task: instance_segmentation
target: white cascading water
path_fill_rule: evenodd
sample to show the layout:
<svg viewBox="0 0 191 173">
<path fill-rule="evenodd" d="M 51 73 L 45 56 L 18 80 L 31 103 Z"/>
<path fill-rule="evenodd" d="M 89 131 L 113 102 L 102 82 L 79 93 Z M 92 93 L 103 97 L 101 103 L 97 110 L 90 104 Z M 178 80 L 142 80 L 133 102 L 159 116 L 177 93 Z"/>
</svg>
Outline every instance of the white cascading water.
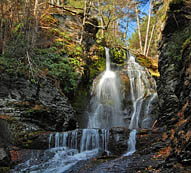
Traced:
<svg viewBox="0 0 191 173">
<path fill-rule="evenodd" d="M 125 124 L 121 106 L 120 91 L 121 86 L 120 79 L 115 72 L 111 70 L 110 65 L 109 49 L 105 47 L 106 57 L 106 70 L 101 75 L 99 81 L 94 81 L 92 92 L 93 96 L 91 100 L 91 110 L 89 114 L 88 129 L 79 129 L 67 132 L 50 134 L 49 139 L 49 150 L 45 151 L 44 155 L 40 157 L 38 154 L 26 162 L 17 166 L 14 170 L 14 172 L 49 173 L 64 173 L 81 160 L 86 160 L 97 156 L 99 153 L 104 151 L 109 154 L 108 148 L 109 138 L 109 128 L 119 126 L 126 126 Z M 155 89 L 155 83 L 153 86 L 148 77 L 151 79 L 149 72 L 135 61 L 135 57 L 130 56 L 127 65 L 127 74 L 129 78 L 130 88 L 130 95 L 132 104 L 131 119 L 129 127 L 131 130 L 128 142 L 128 152 L 123 156 L 131 156 L 136 150 L 136 129 L 141 128 L 148 128 L 152 123 L 151 117 L 149 116 L 152 103 L 157 96 Z M 140 120 L 140 116 L 144 106 L 144 116 Z M 143 105 L 145 99 L 147 104 Z"/>
<path fill-rule="evenodd" d="M 125 126 L 122 115 L 121 105 L 120 94 L 120 81 L 115 72 L 111 70 L 110 66 L 110 62 L 109 49 L 105 47 L 106 57 L 106 69 L 103 73 L 101 78 L 98 82 L 95 80 L 93 85 L 92 94 L 94 97 L 93 96 L 90 102 L 91 104 L 91 110 L 89 114 L 89 117 L 88 128 L 109 128 L 117 126 Z"/>
<path fill-rule="evenodd" d="M 122 156 L 129 156 L 133 154 L 136 150 L 136 130 L 135 129 L 131 131 L 129 136 L 128 145 L 128 149 L 127 153 L 126 153 Z"/>
<path fill-rule="evenodd" d="M 153 88 L 153 87 L 148 79 L 149 73 L 147 70 L 136 62 L 135 61 L 135 57 L 131 55 L 128 61 L 128 67 L 127 72 L 129 77 L 130 83 L 131 97 L 133 105 L 133 110 L 131 116 L 131 120 L 129 128 L 132 129 L 136 129 L 140 127 L 139 122 L 140 115 L 142 106 L 142 104 L 145 98 L 155 92 Z M 147 106 L 148 108 L 148 105 Z"/>
<path fill-rule="evenodd" d="M 155 81 L 149 81 L 152 80 L 152 79 L 147 69 L 146 69 L 137 63 L 134 56 L 130 55 L 129 59 L 127 63 L 127 73 L 129 78 L 131 95 L 131 100 L 133 105 L 133 109 L 131 115 L 131 119 L 129 127 L 131 130 L 128 142 L 128 152 L 123 156 L 128 156 L 133 154 L 136 150 L 136 129 L 143 127 L 143 128 L 147 128 L 151 125 L 152 121 L 150 116 L 148 116 L 149 114 L 151 104 L 153 101 L 157 96 L 156 89 L 156 85 Z M 148 102 L 145 106 L 146 112 L 146 117 L 142 120 L 141 124 L 140 119 L 141 112 L 143 109 L 143 103 L 146 98 L 149 98 Z"/>
<path fill-rule="evenodd" d="M 50 149 L 45 152 L 43 157 L 39 157 L 39 155 L 35 157 L 31 158 L 31 159 L 15 168 L 15 171 L 19 173 L 20 172 L 47 173 L 63 173 L 65 172 L 80 161 L 81 160 L 87 160 L 92 158 L 96 156 L 104 151 L 108 153 L 109 153 L 107 148 L 109 140 L 109 130 L 103 129 L 88 129 L 78 130 L 79 129 L 71 131 L 60 133 L 50 134 L 49 141 L 49 147 Z M 22 171 L 19 170 L 22 168 Z"/>
<path fill-rule="evenodd" d="M 49 138 L 49 146 L 51 146 L 51 143 L 54 142 L 55 144 L 54 148 L 62 147 L 79 150 L 77 151 L 82 152 L 90 150 L 99 148 L 105 150 L 103 151 L 107 151 L 107 146 L 109 138 L 109 130 L 103 129 L 84 129 L 80 130 L 75 130 L 61 133 L 57 133 L 54 135 L 51 134 Z"/>
<path fill-rule="evenodd" d="M 156 92 L 155 91 L 152 95 L 151 93 L 150 99 L 149 97 L 148 103 L 146 107 L 145 114 L 146 115 L 142 121 L 141 127 L 144 128 L 149 128 L 152 124 L 152 120 L 150 116 L 149 117 L 150 113 L 151 109 L 152 111 L 152 104 L 154 100 L 155 102 L 155 98 L 156 100 L 158 96 Z"/>
</svg>

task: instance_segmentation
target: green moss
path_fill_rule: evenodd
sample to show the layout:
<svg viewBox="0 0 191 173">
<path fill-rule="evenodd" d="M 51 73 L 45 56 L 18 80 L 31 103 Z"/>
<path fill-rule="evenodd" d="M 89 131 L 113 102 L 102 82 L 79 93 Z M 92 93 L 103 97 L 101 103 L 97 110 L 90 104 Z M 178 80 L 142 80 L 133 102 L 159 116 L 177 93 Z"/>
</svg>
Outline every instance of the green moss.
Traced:
<svg viewBox="0 0 191 173">
<path fill-rule="evenodd" d="M 26 147 L 29 147 L 30 145 L 30 143 L 31 145 L 33 141 L 32 140 L 28 140 L 24 142 L 23 141 L 23 145 Z"/>
<path fill-rule="evenodd" d="M 31 132 L 26 135 L 29 137 L 29 138 L 35 136 L 39 135 L 45 132 L 43 131 L 33 131 L 35 132 Z"/>
<path fill-rule="evenodd" d="M 87 67 L 89 71 L 89 80 L 90 78 L 89 82 L 92 83 L 94 78 L 101 72 L 104 71 L 106 62 L 105 54 L 105 50 L 103 46 L 101 45 L 93 45 L 90 49 L 90 54 L 87 61 Z"/>
<path fill-rule="evenodd" d="M 8 173 L 10 169 L 10 167 L 0 167 L 0 172 L 3 173 Z"/>
<path fill-rule="evenodd" d="M 20 145 L 21 145 L 25 148 L 31 148 L 31 147 L 33 143 L 33 139 L 40 135 L 41 134 L 45 133 L 43 132 L 45 131 L 37 131 L 29 132 L 21 131 L 21 133 L 20 131 L 18 135 L 18 133 L 16 134 L 17 144 Z"/>
<path fill-rule="evenodd" d="M 186 40 L 183 44 L 182 47 L 182 54 L 186 48 L 191 47 L 191 36 L 187 39 Z"/>
<path fill-rule="evenodd" d="M 88 104 L 89 98 L 89 89 L 85 87 L 88 87 L 86 86 L 80 86 L 77 92 L 76 93 L 75 98 L 71 101 L 73 102 L 71 102 L 74 109 L 78 111 L 84 110 L 85 109 L 87 102 Z"/>
<path fill-rule="evenodd" d="M 184 50 L 190 43 L 191 39 L 190 34 L 191 36 L 191 24 L 189 25 L 183 30 L 179 30 L 173 33 L 171 37 L 169 38 L 167 48 L 166 46 L 166 51 L 168 55 L 169 60 L 173 59 L 176 62 L 178 62 L 182 60 L 182 54 Z"/>
<path fill-rule="evenodd" d="M 26 108 L 30 107 L 30 102 L 26 101 L 22 101 L 24 102 L 12 102 L 8 103 L 8 106 L 14 106 L 14 108 Z"/>
<path fill-rule="evenodd" d="M 137 55 L 137 61 L 143 66 L 149 68 L 153 65 L 152 64 L 150 60 L 144 56 L 139 55 L 138 57 Z"/>
<path fill-rule="evenodd" d="M 116 63 L 117 64 L 123 64 L 127 58 L 126 55 L 126 50 L 119 48 L 113 48 L 111 49 L 110 50 L 111 58 L 112 62 Z"/>
</svg>

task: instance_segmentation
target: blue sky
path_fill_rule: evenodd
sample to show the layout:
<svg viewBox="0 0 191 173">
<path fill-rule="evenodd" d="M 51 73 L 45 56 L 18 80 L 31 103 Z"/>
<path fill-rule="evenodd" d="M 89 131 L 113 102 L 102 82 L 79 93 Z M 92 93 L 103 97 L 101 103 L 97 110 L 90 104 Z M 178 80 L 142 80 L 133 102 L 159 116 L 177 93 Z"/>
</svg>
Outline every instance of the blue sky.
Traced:
<svg viewBox="0 0 191 173">
<path fill-rule="evenodd" d="M 137 27 L 137 23 L 135 22 L 130 22 L 128 28 L 127 39 L 128 39 Z M 149 12 L 149 2 L 145 5 L 140 7 L 141 12 L 144 13 L 148 14 Z M 141 18 L 143 16 L 142 14 Z"/>
</svg>

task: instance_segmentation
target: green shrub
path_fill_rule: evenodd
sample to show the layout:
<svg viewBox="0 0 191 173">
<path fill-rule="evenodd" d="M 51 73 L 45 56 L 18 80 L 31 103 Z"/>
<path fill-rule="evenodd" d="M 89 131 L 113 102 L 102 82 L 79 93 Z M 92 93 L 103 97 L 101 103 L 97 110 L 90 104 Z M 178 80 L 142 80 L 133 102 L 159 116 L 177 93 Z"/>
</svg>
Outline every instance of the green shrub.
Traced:
<svg viewBox="0 0 191 173">
<path fill-rule="evenodd" d="M 69 57 L 62 56 L 55 51 L 56 48 L 49 48 L 51 49 L 47 49 L 41 50 L 43 49 L 37 50 L 36 51 L 35 62 L 38 62 L 39 68 L 45 71 L 47 71 L 48 74 L 57 80 L 61 81 L 63 83 L 62 88 L 64 92 L 64 93 L 68 93 L 74 91 L 77 86 L 78 74 L 75 72 L 73 67 L 68 58 Z"/>
</svg>

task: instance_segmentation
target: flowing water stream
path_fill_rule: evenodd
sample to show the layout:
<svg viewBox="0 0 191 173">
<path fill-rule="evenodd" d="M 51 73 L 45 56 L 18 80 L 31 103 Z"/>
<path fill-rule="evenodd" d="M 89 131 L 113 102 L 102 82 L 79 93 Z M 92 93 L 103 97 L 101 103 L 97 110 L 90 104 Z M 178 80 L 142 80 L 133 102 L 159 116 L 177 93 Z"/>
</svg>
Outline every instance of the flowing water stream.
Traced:
<svg viewBox="0 0 191 173">
<path fill-rule="evenodd" d="M 89 120 L 88 121 L 87 129 L 77 129 L 73 131 L 51 134 L 49 138 L 49 150 L 46 150 L 42 155 L 36 154 L 28 161 L 17 166 L 14 171 L 19 172 L 44 173 L 64 173 L 80 161 L 89 159 L 95 157 L 104 152 L 109 154 L 108 147 L 110 131 L 109 128 L 120 126 L 127 127 L 122 109 L 121 90 L 121 82 L 119 74 L 111 70 L 110 64 L 109 49 L 105 47 L 106 57 L 106 69 L 93 84 L 92 93 L 92 98 L 90 102 Z M 136 150 L 136 130 L 139 128 L 149 128 L 152 124 L 152 119 L 149 115 L 151 110 L 153 101 L 158 97 L 155 91 L 155 83 L 152 81 L 148 70 L 141 66 L 135 61 L 135 57 L 131 55 L 128 59 L 126 72 L 129 79 L 130 95 L 132 107 L 130 114 L 131 118 L 129 128 L 131 131 L 129 136 L 127 153 L 123 156 L 131 156 Z M 140 116 L 144 111 L 144 116 Z"/>
</svg>

